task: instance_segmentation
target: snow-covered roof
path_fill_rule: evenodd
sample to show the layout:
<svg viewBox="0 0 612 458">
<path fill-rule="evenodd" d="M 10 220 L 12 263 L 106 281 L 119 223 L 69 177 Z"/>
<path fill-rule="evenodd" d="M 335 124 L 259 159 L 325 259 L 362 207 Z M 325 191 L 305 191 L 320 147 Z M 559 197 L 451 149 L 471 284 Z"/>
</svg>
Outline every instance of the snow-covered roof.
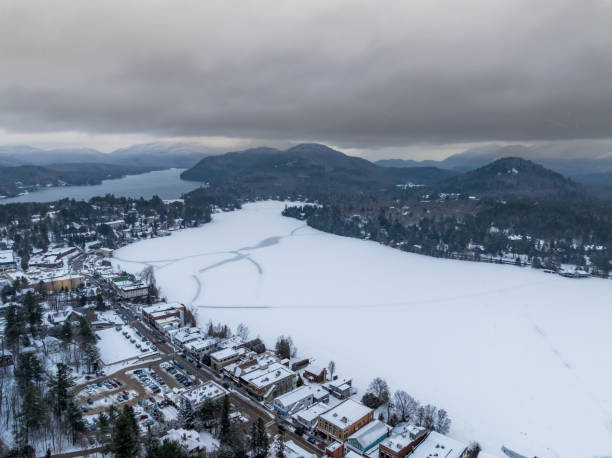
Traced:
<svg viewBox="0 0 612 458">
<path fill-rule="evenodd" d="M 375 442 L 390 431 L 391 427 L 378 420 L 374 420 L 352 434 L 347 440 L 350 441 L 355 441 L 360 444 L 362 450 Z"/>
<path fill-rule="evenodd" d="M 205 446 L 200 440 L 200 435 L 197 431 L 193 430 L 179 429 L 170 429 L 167 433 L 161 440 L 168 440 L 173 442 L 177 442 L 186 448 L 189 452 L 196 451 Z"/>
<path fill-rule="evenodd" d="M 285 442 L 285 448 L 284 453 L 286 458 L 315 458 L 318 456 L 311 453 L 299 446 L 293 441 L 290 440 Z"/>
<path fill-rule="evenodd" d="M 428 434 L 428 436 L 414 451 L 410 456 L 412 458 L 429 458 L 435 454 L 448 458 L 460 458 L 461 454 L 466 450 L 466 445 L 456 440 L 433 431 Z"/>
<path fill-rule="evenodd" d="M 0 252 L 0 264 L 11 264 L 15 262 L 14 255 L 12 250 L 3 250 L 1 251 Z"/>
<path fill-rule="evenodd" d="M 294 390 L 280 396 L 275 399 L 275 403 L 276 403 L 285 407 L 288 407 L 310 396 L 315 396 L 319 399 L 328 393 L 318 386 L 308 385 L 304 385 L 304 386 L 297 388 Z"/>
<path fill-rule="evenodd" d="M 304 421 L 309 423 L 331 408 L 327 404 L 321 403 L 316 403 L 308 408 L 301 411 L 293 415 L 292 417 L 297 419 L 298 417 Z"/>
<path fill-rule="evenodd" d="M 365 416 L 373 410 L 354 400 L 349 398 L 327 412 L 321 415 L 321 418 L 333 425 L 341 429 L 345 429 Z"/>
<path fill-rule="evenodd" d="M 213 400 L 228 394 L 228 391 L 214 381 L 208 381 L 202 385 L 192 389 L 184 393 L 183 396 L 190 401 L 195 405 L 198 405 L 208 399 Z"/>
<path fill-rule="evenodd" d="M 259 369 L 243 376 L 242 378 L 257 388 L 262 388 L 292 375 L 294 375 L 294 372 L 279 363 L 274 363 L 265 368 Z"/>
</svg>

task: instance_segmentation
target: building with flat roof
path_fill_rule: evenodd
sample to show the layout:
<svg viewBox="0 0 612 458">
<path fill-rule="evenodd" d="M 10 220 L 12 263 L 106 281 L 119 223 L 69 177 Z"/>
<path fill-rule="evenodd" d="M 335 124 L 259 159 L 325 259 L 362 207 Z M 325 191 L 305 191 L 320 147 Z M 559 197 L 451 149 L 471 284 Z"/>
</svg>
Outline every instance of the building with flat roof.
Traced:
<svg viewBox="0 0 612 458">
<path fill-rule="evenodd" d="M 322 402 L 327 403 L 329 400 L 329 393 L 318 386 L 314 385 L 305 385 L 294 390 L 277 397 L 274 401 L 274 409 L 280 414 L 284 416 L 291 415 L 299 411 L 307 408 L 317 402 Z"/>
<path fill-rule="evenodd" d="M 224 367 L 236 361 L 248 351 L 244 348 L 225 348 L 225 349 L 214 352 L 210 354 L 211 362 L 211 368 L 216 371 L 220 371 Z"/>
<path fill-rule="evenodd" d="M 318 419 L 317 430 L 329 440 L 337 440 L 344 442 L 354 433 L 372 421 L 374 416 L 374 411 L 361 403 L 349 398 L 335 407 L 322 414 Z"/>
<path fill-rule="evenodd" d="M 383 422 L 378 420 L 374 420 L 354 433 L 346 440 L 346 447 L 360 454 L 368 452 L 381 442 L 388 437 L 391 431 L 391 427 Z"/>
<path fill-rule="evenodd" d="M 204 384 L 187 391 L 182 394 L 183 398 L 189 400 L 194 408 L 198 406 L 207 400 L 214 401 L 222 398 L 230 392 L 217 383 L 211 380 L 204 383 Z"/>
</svg>

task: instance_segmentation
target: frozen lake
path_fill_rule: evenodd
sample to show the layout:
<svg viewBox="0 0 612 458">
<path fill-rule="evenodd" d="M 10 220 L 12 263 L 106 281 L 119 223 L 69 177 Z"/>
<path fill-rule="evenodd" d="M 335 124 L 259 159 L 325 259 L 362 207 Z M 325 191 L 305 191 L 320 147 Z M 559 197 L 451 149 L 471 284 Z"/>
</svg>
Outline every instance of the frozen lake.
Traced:
<svg viewBox="0 0 612 458">
<path fill-rule="evenodd" d="M 587 457 L 612 455 L 612 299 L 612 281 L 596 279 L 573 280 L 524 268 L 438 259 L 406 253 L 374 243 L 318 232 L 299 221 L 279 215 L 285 203 L 263 202 L 246 205 L 243 210 L 215 215 L 212 223 L 165 237 L 139 242 L 116 251 L 114 263 L 133 273 L 153 264 L 164 297 L 198 307 L 201 326 L 210 319 L 234 326 L 244 321 L 254 337 L 259 335 L 270 345 L 282 334 L 292 336 L 302 357 L 315 357 L 322 366 L 333 358 L 340 376 L 352 376 L 361 393 L 374 376 L 386 378 L 392 390 L 403 388 L 423 403 L 431 403 L 447 410 L 453 421 L 450 436 L 466 442 L 477 440 L 486 451 L 500 455 L 502 445 L 530 457 Z"/>
<path fill-rule="evenodd" d="M 0 204 L 27 202 L 51 202 L 67 198 L 78 200 L 88 200 L 93 197 L 113 194 L 117 197 L 129 197 L 149 199 L 156 195 L 163 199 L 173 199 L 180 198 L 181 194 L 188 192 L 200 186 L 197 182 L 182 180 L 179 175 L 185 169 L 169 169 L 156 171 L 135 175 L 128 175 L 122 178 L 105 180 L 99 185 L 70 186 L 42 188 L 41 190 L 21 196 L 0 200 Z"/>
</svg>

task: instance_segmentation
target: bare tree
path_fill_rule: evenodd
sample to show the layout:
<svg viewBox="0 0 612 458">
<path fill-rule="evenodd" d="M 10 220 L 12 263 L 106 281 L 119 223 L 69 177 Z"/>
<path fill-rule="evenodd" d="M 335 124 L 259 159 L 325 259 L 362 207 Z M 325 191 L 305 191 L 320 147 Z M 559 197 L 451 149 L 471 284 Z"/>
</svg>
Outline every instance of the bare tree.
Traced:
<svg viewBox="0 0 612 458">
<path fill-rule="evenodd" d="M 434 430 L 436 425 L 437 409 L 434 405 L 428 404 L 423 408 L 424 412 L 423 419 L 423 423 L 419 426 L 422 426 L 429 430 Z"/>
<path fill-rule="evenodd" d="M 368 391 L 374 395 L 380 402 L 382 404 L 388 404 L 390 396 L 389 389 L 387 382 L 383 378 L 377 377 L 373 379 L 368 388 Z"/>
<path fill-rule="evenodd" d="M 445 434 L 449 433 L 451 421 L 447 413 L 444 409 L 437 410 L 435 421 L 435 430 L 441 434 Z"/>
<path fill-rule="evenodd" d="M 394 394 L 393 398 L 394 402 L 394 410 L 400 421 L 413 421 L 416 416 L 417 410 L 419 407 L 419 402 L 406 392 L 402 390 L 397 390 Z"/>
<path fill-rule="evenodd" d="M 240 323 L 237 328 L 237 334 L 244 342 L 248 341 L 249 333 L 249 329 L 247 325 L 243 323 Z"/>
<path fill-rule="evenodd" d="M 328 365 L 328 371 L 330 375 L 330 380 L 333 380 L 333 376 L 335 372 L 336 366 L 335 362 L 332 360 L 331 360 Z"/>
</svg>

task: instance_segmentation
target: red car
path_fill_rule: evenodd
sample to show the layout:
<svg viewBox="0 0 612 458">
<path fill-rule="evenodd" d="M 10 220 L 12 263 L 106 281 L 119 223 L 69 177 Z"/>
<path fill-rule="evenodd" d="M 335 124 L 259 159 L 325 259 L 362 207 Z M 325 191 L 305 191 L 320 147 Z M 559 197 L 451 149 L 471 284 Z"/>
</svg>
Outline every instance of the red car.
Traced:
<svg viewBox="0 0 612 458">
<path fill-rule="evenodd" d="M 326 450 L 326 448 L 325 444 L 321 443 L 318 443 L 317 446 L 319 448 L 322 450 Z"/>
<path fill-rule="evenodd" d="M 148 418 L 148 415 L 147 414 L 143 414 L 140 416 L 140 420 L 144 420 Z"/>
</svg>

